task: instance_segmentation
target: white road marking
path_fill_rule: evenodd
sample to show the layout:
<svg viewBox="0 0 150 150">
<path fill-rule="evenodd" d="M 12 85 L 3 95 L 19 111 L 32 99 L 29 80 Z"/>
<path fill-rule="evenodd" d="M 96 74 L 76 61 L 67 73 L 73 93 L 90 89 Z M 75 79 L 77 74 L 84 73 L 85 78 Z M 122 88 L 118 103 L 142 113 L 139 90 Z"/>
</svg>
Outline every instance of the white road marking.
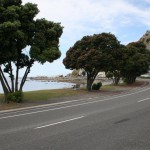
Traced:
<svg viewBox="0 0 150 150">
<path fill-rule="evenodd" d="M 78 117 L 66 120 L 58 122 L 57 122 L 50 124 L 38 127 L 34 128 L 35 129 L 39 129 L 47 127 L 52 126 L 59 124 L 65 123 L 68 122 L 75 120 L 80 119 L 86 116 L 81 116 L 79 117 Z"/>
<path fill-rule="evenodd" d="M 145 91 L 149 90 L 150 88 L 146 88 L 148 89 L 144 89 L 140 91 L 137 91 L 135 92 L 122 95 L 116 96 L 109 98 L 101 100 L 94 101 L 81 103 L 82 104 L 76 104 L 68 106 L 65 106 L 57 108 L 53 108 L 45 110 L 38 111 L 26 113 L 15 115 L 10 116 L 0 117 L 0 120 L 3 119 L 11 118 L 16 117 L 28 115 L 33 114 L 41 113 L 50 111 L 62 109 L 74 107 L 78 106 L 87 105 L 89 104 L 101 102 L 111 100 L 117 98 L 119 98 L 135 94 Z"/>
<path fill-rule="evenodd" d="M 53 106 L 64 104 L 66 104 L 76 102 L 83 100 L 84 100 L 88 101 L 86 100 L 89 99 L 90 100 L 92 98 L 87 98 L 86 99 L 84 98 L 85 99 L 81 98 L 83 99 L 78 99 L 62 102 L 60 102 L 48 104 L 44 104 L 39 106 L 40 105 L 36 106 L 33 106 L 24 108 L 20 108 L 11 110 L 8 110 L 0 111 L 1 114 L 1 112 L 4 113 L 14 113 L 14 111 L 22 111 L 22 112 L 27 110 L 30 109 L 35 109 L 33 110 L 39 109 L 44 107 Z M 93 98 L 92 99 L 102 98 L 106 98 L 111 96 L 101 96 L 99 97 L 91 97 Z"/>
<path fill-rule="evenodd" d="M 145 98 L 147 99 L 140 100 L 137 102 L 141 102 L 145 101 L 150 100 L 150 98 Z"/>
</svg>

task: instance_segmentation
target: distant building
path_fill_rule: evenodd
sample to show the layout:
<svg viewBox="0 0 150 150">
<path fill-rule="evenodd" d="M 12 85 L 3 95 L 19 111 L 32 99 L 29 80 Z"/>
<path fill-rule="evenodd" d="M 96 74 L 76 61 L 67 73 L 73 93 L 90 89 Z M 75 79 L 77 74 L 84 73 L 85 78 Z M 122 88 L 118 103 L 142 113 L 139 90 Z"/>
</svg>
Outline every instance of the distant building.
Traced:
<svg viewBox="0 0 150 150">
<path fill-rule="evenodd" d="M 100 77 L 106 77 L 105 72 L 99 72 L 97 76 Z"/>
</svg>

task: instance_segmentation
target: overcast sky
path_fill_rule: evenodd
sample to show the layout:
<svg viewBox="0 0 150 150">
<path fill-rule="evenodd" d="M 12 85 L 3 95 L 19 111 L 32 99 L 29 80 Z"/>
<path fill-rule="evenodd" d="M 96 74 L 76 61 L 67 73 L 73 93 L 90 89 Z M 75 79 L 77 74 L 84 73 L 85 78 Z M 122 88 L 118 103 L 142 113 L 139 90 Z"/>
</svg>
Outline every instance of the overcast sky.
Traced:
<svg viewBox="0 0 150 150">
<path fill-rule="evenodd" d="M 29 2 L 37 4 L 40 11 L 36 18 L 45 18 L 48 20 L 56 22 L 60 22 L 64 28 L 63 33 L 60 40 L 60 49 L 62 53 L 61 58 L 55 61 L 51 64 L 47 63 L 43 65 L 35 64 L 31 70 L 29 76 L 52 76 L 64 74 L 63 75 L 69 74 L 70 70 L 66 70 L 62 63 L 62 61 L 65 56 L 66 52 L 76 41 L 81 39 L 83 36 L 96 34 L 104 32 L 110 32 L 114 34 L 122 44 L 126 44 L 133 41 L 137 41 L 147 30 L 150 30 L 150 0 L 79 0 L 81 1 L 73 0 L 22 0 L 23 4 Z"/>
</svg>

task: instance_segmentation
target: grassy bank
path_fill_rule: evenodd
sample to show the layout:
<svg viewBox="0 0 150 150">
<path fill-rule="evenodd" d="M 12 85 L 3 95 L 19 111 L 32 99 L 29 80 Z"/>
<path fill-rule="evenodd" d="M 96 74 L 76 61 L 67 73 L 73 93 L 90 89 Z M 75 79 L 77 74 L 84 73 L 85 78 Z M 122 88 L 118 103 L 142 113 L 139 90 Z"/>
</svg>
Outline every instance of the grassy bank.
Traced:
<svg viewBox="0 0 150 150">
<path fill-rule="evenodd" d="M 4 99 L 4 95 L 2 94 L 0 94 L 0 101 L 2 102 Z"/>
<path fill-rule="evenodd" d="M 27 102 L 41 101 L 45 101 L 56 98 L 66 97 L 78 95 L 84 94 L 82 95 L 89 93 L 87 90 L 83 89 L 76 89 L 78 90 L 70 89 L 56 89 L 54 90 L 42 90 L 36 91 L 24 92 L 24 100 L 22 101 Z M 104 90 L 108 91 L 106 90 L 111 90 L 111 92 L 114 88 L 114 90 L 116 89 L 115 86 L 111 85 L 106 85 L 108 86 L 102 86 L 101 90 L 105 91 Z M 0 94 L 0 103 L 3 103 L 4 101 L 4 95 L 2 94 Z"/>
<path fill-rule="evenodd" d="M 115 86 L 117 85 L 105 85 L 99 90 L 101 91 L 96 91 L 88 92 L 87 90 L 83 89 L 76 89 L 78 90 L 71 89 L 62 89 L 48 90 L 32 91 L 28 92 L 24 92 L 24 102 L 22 103 L 12 103 L 12 102 L 8 104 L 4 103 L 4 95 L 2 94 L 0 94 L 0 110 L 10 109 L 14 108 L 18 108 L 23 107 L 30 106 L 47 103 L 56 102 L 62 101 L 62 99 L 65 100 L 70 100 L 70 98 L 68 97 L 75 96 L 83 96 L 92 97 L 94 93 L 95 94 L 98 94 L 95 96 L 101 96 L 99 95 L 106 94 L 106 95 L 111 94 L 111 96 L 114 92 L 114 94 L 117 92 L 127 91 L 137 87 L 143 86 L 144 82 L 143 81 L 139 81 L 131 85 L 123 84 L 125 83 Z"/>
<path fill-rule="evenodd" d="M 87 91 L 81 89 L 81 90 L 65 89 L 58 89 L 54 90 L 43 90 L 39 91 L 27 92 L 24 93 L 24 100 L 27 101 L 33 101 L 37 100 L 35 101 L 45 100 L 49 100 L 55 98 L 66 97 L 75 95 L 87 93 Z"/>
<path fill-rule="evenodd" d="M 76 89 L 78 90 L 70 89 L 56 89 L 54 90 L 42 90 L 36 91 L 24 92 L 24 102 L 29 101 L 40 101 L 45 100 L 43 101 L 49 100 L 55 98 L 65 97 L 77 95 L 90 93 L 87 90 L 83 89 Z M 135 83 L 134 84 L 128 85 L 124 83 L 117 85 L 106 85 L 102 86 L 101 91 L 118 91 L 123 90 L 127 88 L 132 88 L 140 86 L 142 86 L 140 85 L 144 83 L 141 81 L 139 81 Z M 4 100 L 4 95 L 2 94 L 0 94 L 0 102 L 3 102 Z"/>
<path fill-rule="evenodd" d="M 44 90 L 36 91 L 24 92 L 24 102 L 33 101 L 40 101 L 45 100 L 43 101 L 49 100 L 55 98 L 65 97 L 72 96 L 76 95 L 81 94 L 87 93 L 87 91 L 83 89 L 78 90 L 70 89 L 57 89 L 53 90 Z M 4 100 L 4 95 L 2 94 L 0 94 L 0 98 L 1 104 Z"/>
<path fill-rule="evenodd" d="M 23 107 L 32 106 L 44 103 L 46 103 L 46 101 L 47 101 L 51 103 L 51 101 L 55 102 L 55 99 L 63 97 L 62 98 L 73 96 L 74 96 L 86 93 L 88 92 L 85 90 L 79 89 L 81 90 L 65 89 L 57 89 L 55 90 L 44 90 L 38 91 L 24 92 L 24 98 L 23 103 L 15 103 L 11 102 L 7 104 L 8 103 L 4 103 L 4 95 L 2 94 L 0 94 L 0 110 L 5 110 L 19 108 Z"/>
</svg>

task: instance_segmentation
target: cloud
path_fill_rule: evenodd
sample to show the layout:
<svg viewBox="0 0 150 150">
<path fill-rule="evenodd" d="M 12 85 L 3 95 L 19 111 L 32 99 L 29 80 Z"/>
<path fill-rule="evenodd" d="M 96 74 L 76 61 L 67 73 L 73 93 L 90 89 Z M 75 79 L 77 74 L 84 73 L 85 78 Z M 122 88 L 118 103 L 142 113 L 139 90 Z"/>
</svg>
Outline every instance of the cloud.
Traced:
<svg viewBox="0 0 150 150">
<path fill-rule="evenodd" d="M 102 1 L 96 0 L 83 0 L 81 1 L 71 0 L 23 0 L 23 2 L 27 2 L 29 1 L 35 3 L 37 3 L 40 10 L 38 17 L 42 18 L 46 18 L 57 22 L 61 22 L 64 27 L 65 27 L 65 31 L 66 35 L 69 33 L 84 34 L 85 32 L 90 33 L 94 31 L 95 31 L 95 27 L 99 32 L 104 31 L 109 31 L 107 30 L 113 31 L 117 30 L 117 28 L 116 24 L 121 25 L 130 25 L 136 22 L 138 22 L 142 23 L 146 25 L 150 25 L 149 21 L 150 15 L 150 11 L 149 9 L 145 9 L 137 6 L 135 2 L 134 3 L 130 0 L 100 0 Z"/>
<path fill-rule="evenodd" d="M 132 41 L 130 33 L 134 31 L 135 33 L 131 33 L 134 35 L 137 33 L 137 29 L 144 26 L 147 29 L 150 25 L 150 20 L 149 22 L 150 14 L 150 10 L 149 8 L 150 4 L 150 0 L 145 0 L 141 2 L 138 0 L 81 0 L 80 1 L 74 0 L 21 0 L 25 3 L 30 2 L 38 4 L 38 9 L 39 7 L 40 12 L 36 18 L 45 18 L 52 21 L 56 22 L 60 22 L 64 28 L 63 34 L 60 41 L 60 49 L 62 50 L 63 58 L 65 55 L 65 53 L 68 49 L 71 46 L 78 40 L 82 38 L 83 36 L 87 35 L 91 35 L 95 33 L 110 32 L 116 35 L 120 38 L 121 36 L 124 41 L 122 43 L 126 43 L 129 39 Z M 126 36 L 130 36 L 130 38 L 128 37 Z M 129 34 L 126 33 L 129 32 Z"/>
</svg>

